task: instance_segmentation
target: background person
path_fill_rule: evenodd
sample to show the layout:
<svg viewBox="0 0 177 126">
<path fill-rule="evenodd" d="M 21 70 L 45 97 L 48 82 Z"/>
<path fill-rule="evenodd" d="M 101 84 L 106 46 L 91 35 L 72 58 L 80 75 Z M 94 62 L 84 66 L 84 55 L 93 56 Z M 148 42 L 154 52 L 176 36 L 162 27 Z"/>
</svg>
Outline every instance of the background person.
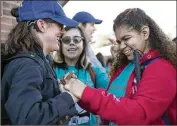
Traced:
<svg viewBox="0 0 177 126">
<path fill-rule="evenodd" d="M 55 69 L 57 76 L 58 79 L 60 79 L 65 75 L 68 73 L 72 72 L 76 75 L 78 79 L 82 81 L 84 84 L 93 88 L 102 88 L 106 89 L 108 85 L 109 80 L 107 74 L 101 71 L 99 67 L 92 65 L 86 55 L 86 50 L 88 42 L 87 41 L 81 28 L 77 27 L 65 27 L 65 32 L 62 36 L 60 42 L 60 52 L 54 56 L 55 65 Z M 69 124 L 70 125 L 85 125 L 96 124 L 96 117 L 91 114 L 91 113 L 86 111 L 83 109 L 77 104 L 75 104 L 75 106 L 78 112 L 75 116 L 70 119 Z"/>
<path fill-rule="evenodd" d="M 97 66 L 103 71 L 106 73 L 106 71 L 104 67 L 103 68 L 100 62 L 99 62 L 94 53 L 92 49 L 91 48 L 90 43 L 92 40 L 94 32 L 96 31 L 95 24 L 101 24 L 102 22 L 102 20 L 98 19 L 97 19 L 92 15 L 90 13 L 83 11 L 79 11 L 81 12 L 76 13 L 73 17 L 72 19 L 80 23 L 79 26 L 82 28 L 87 39 L 88 45 L 87 50 L 87 54 L 90 59 L 90 60 L 93 65 Z"/>
</svg>

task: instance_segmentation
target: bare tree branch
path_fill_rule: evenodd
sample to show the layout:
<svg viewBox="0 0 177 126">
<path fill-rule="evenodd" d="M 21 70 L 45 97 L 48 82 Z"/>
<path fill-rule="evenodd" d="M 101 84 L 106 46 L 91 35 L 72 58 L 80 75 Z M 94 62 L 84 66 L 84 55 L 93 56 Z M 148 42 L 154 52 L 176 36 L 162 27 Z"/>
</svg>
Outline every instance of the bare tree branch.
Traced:
<svg viewBox="0 0 177 126">
<path fill-rule="evenodd" d="M 67 4 L 69 0 L 58 0 L 58 1 L 61 5 L 63 7 Z"/>
</svg>

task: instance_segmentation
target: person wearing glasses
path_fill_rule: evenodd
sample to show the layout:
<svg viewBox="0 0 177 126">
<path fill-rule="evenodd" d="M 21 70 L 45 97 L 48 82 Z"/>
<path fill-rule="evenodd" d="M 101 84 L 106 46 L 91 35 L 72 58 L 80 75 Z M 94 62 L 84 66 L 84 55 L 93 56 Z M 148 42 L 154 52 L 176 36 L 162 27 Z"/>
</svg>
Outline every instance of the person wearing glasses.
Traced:
<svg viewBox="0 0 177 126">
<path fill-rule="evenodd" d="M 59 79 L 63 78 L 62 77 L 68 73 L 73 72 L 77 77 L 80 80 L 86 85 L 93 88 L 98 88 L 103 87 L 101 88 L 106 88 L 108 84 L 108 78 L 107 74 L 106 74 L 99 69 L 99 67 L 92 65 L 86 55 L 87 41 L 81 28 L 77 27 L 65 27 L 65 33 L 64 33 L 59 41 L 60 43 L 60 51 L 54 55 L 54 65 L 58 80 Z M 90 113 L 81 108 L 78 104 L 75 104 L 76 110 L 79 112 L 75 116 L 71 118 L 69 123 L 67 124 L 69 125 L 78 124 L 85 125 L 83 124 L 89 125 L 92 120 L 92 123 L 96 124 L 96 122 L 93 118 Z M 93 78 L 94 75 L 95 81 Z"/>
</svg>

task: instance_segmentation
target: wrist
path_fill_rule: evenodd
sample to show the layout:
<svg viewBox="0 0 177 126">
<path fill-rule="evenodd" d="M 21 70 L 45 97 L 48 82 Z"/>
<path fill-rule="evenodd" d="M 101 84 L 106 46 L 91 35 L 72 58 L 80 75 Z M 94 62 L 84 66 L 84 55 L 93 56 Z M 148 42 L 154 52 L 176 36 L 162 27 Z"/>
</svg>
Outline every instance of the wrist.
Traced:
<svg viewBox="0 0 177 126">
<path fill-rule="evenodd" d="M 82 96 L 84 91 L 87 86 L 86 85 L 82 85 L 84 86 L 81 86 L 80 91 L 78 93 L 78 97 L 80 100 Z"/>
</svg>

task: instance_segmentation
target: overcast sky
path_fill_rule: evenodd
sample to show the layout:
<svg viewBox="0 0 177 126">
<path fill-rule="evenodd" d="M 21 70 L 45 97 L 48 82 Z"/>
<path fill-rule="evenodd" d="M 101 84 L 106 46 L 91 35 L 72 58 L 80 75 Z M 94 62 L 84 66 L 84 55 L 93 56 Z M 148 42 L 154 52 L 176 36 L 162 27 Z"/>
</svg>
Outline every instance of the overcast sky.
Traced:
<svg viewBox="0 0 177 126">
<path fill-rule="evenodd" d="M 95 34 L 95 36 L 104 35 L 110 35 L 112 32 L 113 34 L 112 29 L 113 21 L 116 17 L 117 15 L 123 11 L 128 8 L 140 8 L 144 10 L 150 17 L 154 19 L 157 23 L 164 31 L 166 33 L 172 37 L 173 39 L 176 35 L 176 1 L 70 1 L 64 6 L 64 10 L 67 16 L 71 18 L 79 11 L 86 11 L 90 13 L 95 17 L 103 20 L 103 23 L 99 25 L 96 25 L 97 30 Z"/>
</svg>

